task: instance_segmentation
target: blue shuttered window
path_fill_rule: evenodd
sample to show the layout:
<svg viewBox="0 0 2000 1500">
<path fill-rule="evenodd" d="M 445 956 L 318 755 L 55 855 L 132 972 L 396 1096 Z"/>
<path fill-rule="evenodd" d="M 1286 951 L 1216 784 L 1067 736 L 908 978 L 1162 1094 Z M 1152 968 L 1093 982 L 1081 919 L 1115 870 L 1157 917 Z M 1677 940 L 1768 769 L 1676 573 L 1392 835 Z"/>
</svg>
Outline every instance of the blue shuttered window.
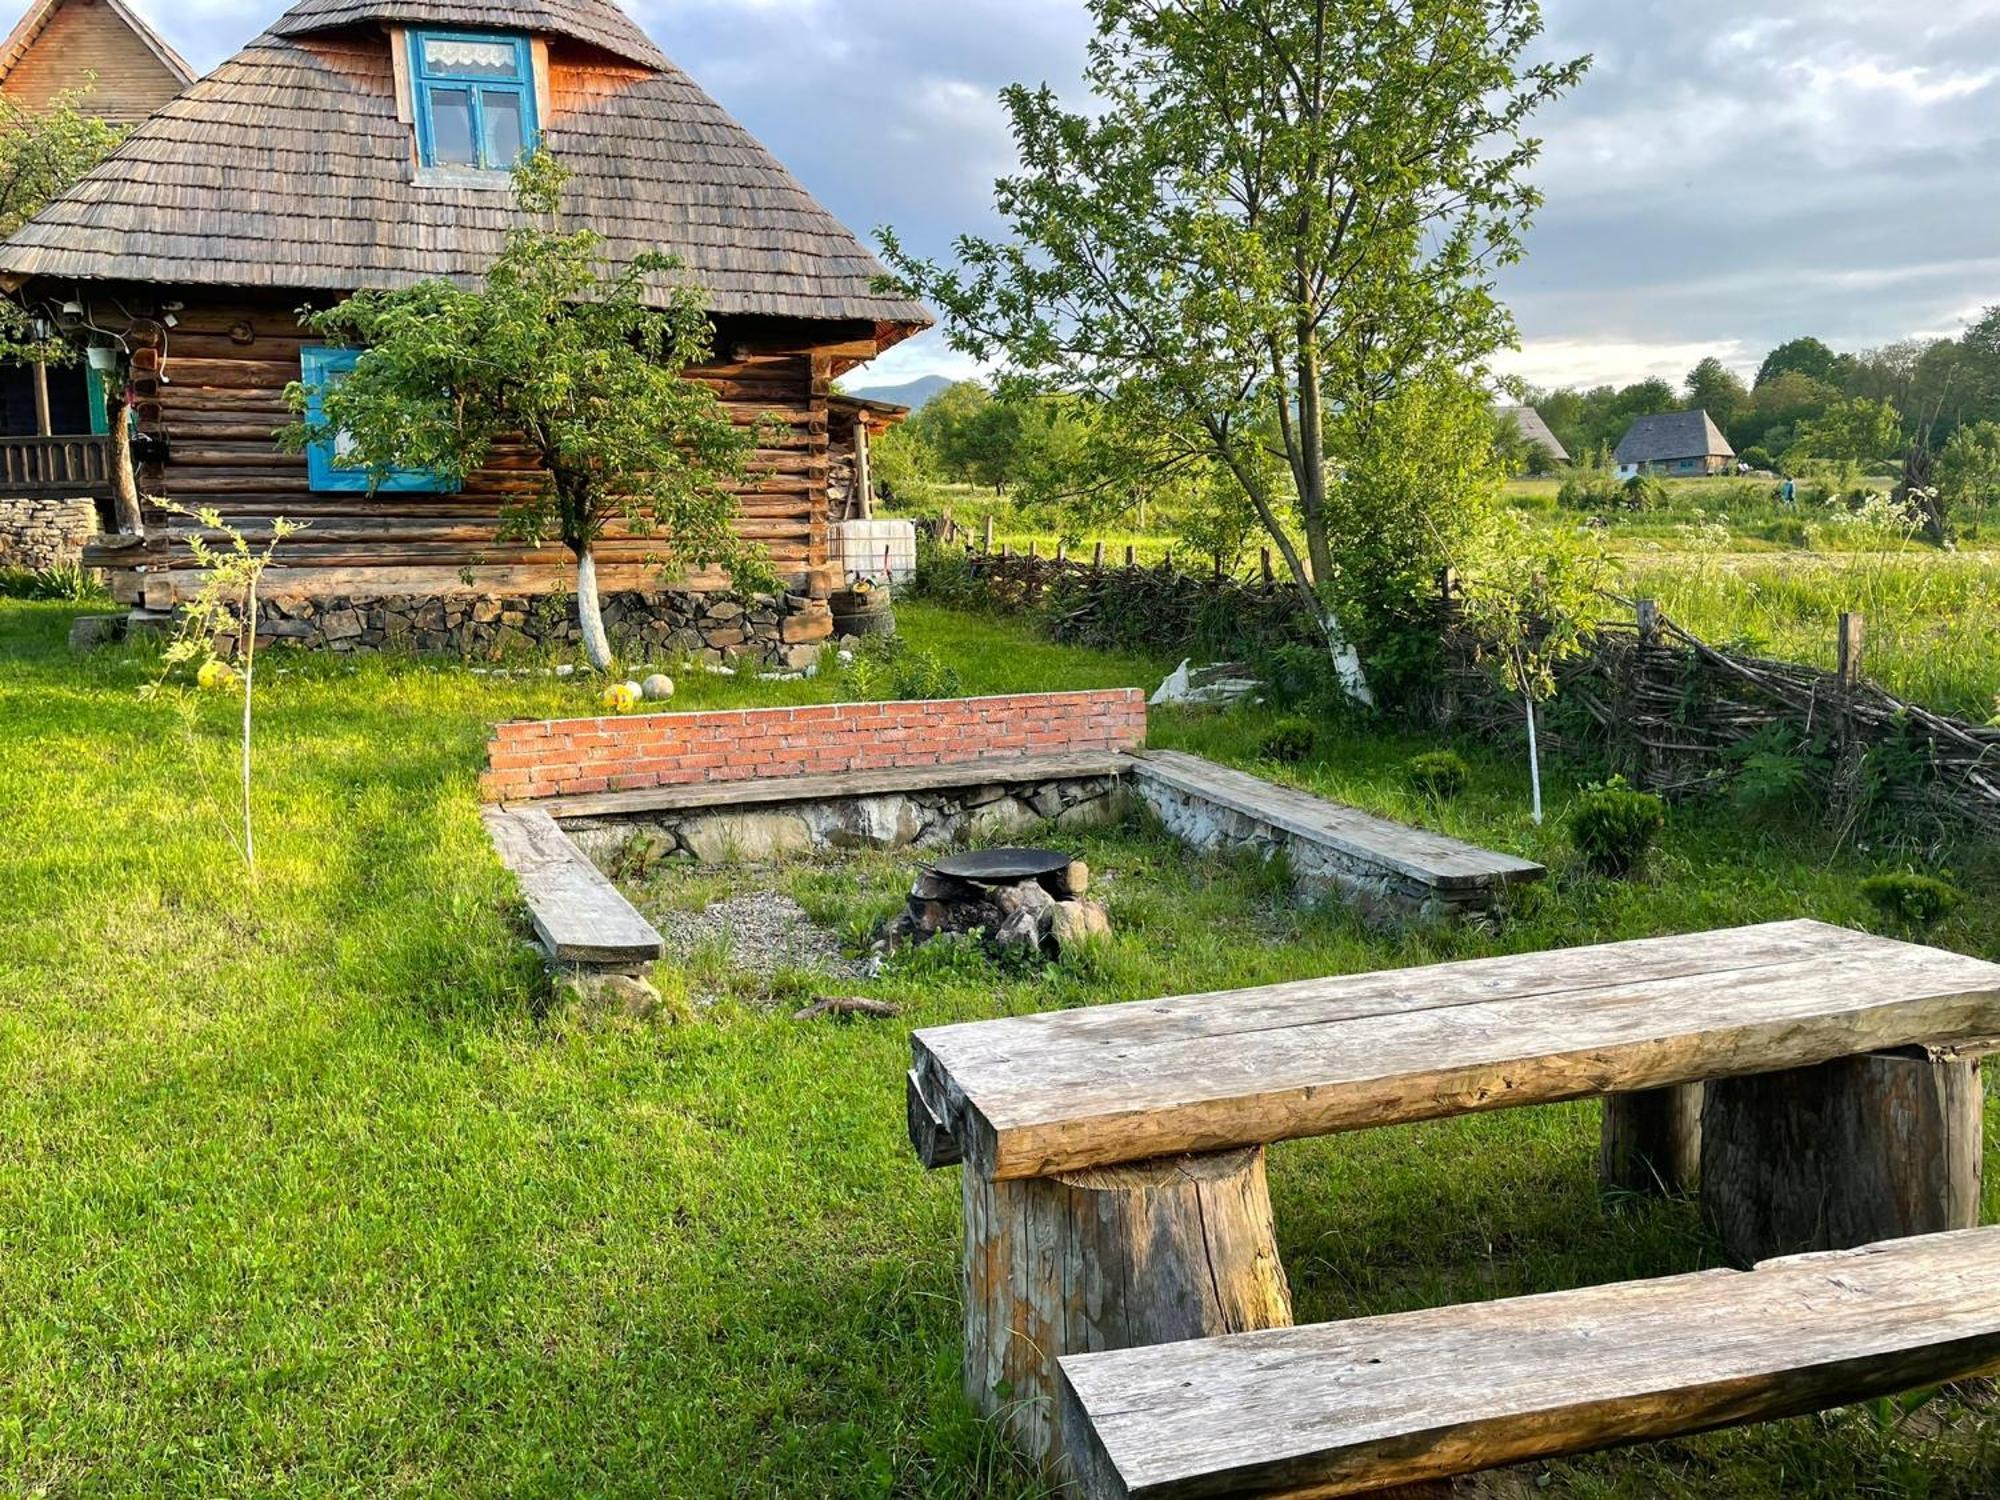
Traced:
<svg viewBox="0 0 2000 1500">
<path fill-rule="evenodd" d="M 447 493 L 456 488 L 439 476 L 424 470 L 405 469 L 391 470 L 374 484 L 368 468 L 344 466 L 339 460 L 345 455 L 345 434 L 339 434 L 311 445 L 306 449 L 310 490 L 325 492 Z M 307 389 L 307 421 L 314 425 L 324 421 L 322 394 L 355 368 L 361 350 L 308 345 L 302 351 L 302 382 Z"/>
<path fill-rule="evenodd" d="M 410 35 L 412 90 L 421 165 L 425 167 L 504 172 L 511 170 L 521 156 L 534 150 L 539 140 L 531 48 L 526 38 L 516 36 L 418 31 Z"/>
</svg>

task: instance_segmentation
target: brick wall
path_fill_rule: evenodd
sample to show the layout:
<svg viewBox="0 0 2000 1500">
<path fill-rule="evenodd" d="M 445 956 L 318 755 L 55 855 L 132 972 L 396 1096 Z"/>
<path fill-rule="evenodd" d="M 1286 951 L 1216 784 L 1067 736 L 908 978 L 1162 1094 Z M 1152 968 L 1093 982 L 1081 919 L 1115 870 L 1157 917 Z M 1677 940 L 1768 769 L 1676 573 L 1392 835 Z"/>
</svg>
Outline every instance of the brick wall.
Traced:
<svg viewBox="0 0 2000 1500">
<path fill-rule="evenodd" d="M 724 781 L 776 778 L 1140 748 L 1146 733 L 1146 705 L 1138 689 L 1036 695 L 520 722 L 498 725 L 489 746 L 489 768 L 482 777 L 482 796 L 489 801 L 513 801 Z"/>
</svg>

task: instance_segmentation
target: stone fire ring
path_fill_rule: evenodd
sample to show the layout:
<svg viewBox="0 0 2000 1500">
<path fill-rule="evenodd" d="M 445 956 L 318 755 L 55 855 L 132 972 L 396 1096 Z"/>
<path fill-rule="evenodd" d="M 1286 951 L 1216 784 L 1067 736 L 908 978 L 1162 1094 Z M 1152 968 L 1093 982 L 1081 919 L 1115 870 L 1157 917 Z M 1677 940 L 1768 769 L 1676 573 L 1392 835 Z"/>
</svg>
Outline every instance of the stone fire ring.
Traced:
<svg viewBox="0 0 2000 1500">
<path fill-rule="evenodd" d="M 1066 872 L 1074 860 L 1071 855 L 1043 849 L 1005 848 L 956 854 L 936 861 L 930 867 L 933 874 L 979 886 L 1003 885 L 1043 879 Z"/>
</svg>

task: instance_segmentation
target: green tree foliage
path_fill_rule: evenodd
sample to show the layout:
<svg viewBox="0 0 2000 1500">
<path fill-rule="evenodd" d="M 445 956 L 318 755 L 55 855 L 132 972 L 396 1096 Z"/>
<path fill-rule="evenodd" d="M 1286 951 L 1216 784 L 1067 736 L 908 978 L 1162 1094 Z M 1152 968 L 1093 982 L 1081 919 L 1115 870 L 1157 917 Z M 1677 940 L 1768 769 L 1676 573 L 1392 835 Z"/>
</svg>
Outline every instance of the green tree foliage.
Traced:
<svg viewBox="0 0 2000 1500">
<path fill-rule="evenodd" d="M 1559 440 L 1577 462 L 1592 467 L 1601 451 L 1606 460 L 1638 417 L 1679 410 L 1683 404 L 1677 393 L 1663 380 L 1651 379 L 1620 388 L 1605 385 L 1585 391 L 1557 390 L 1532 392 L 1531 399 Z"/>
<path fill-rule="evenodd" d="M 2000 422 L 1980 421 L 1960 428 L 1947 440 L 1937 458 L 1936 475 L 1938 486 L 1947 504 L 1954 507 L 1989 503 L 2000 496 Z"/>
<path fill-rule="evenodd" d="M 1882 460 L 1894 456 L 1903 443 L 1903 422 L 1900 414 L 1888 402 L 1852 398 L 1834 401 L 1822 414 L 1803 423 L 1788 463 L 1795 464 L 1799 458 L 1851 465 Z"/>
<path fill-rule="evenodd" d="M 1328 505 L 1341 455 L 1327 442 L 1329 412 L 1370 407 L 1442 372 L 1475 369 L 1512 338 L 1512 322 L 1493 296 L 1493 269 L 1520 257 L 1522 230 L 1540 199 L 1524 178 L 1540 147 L 1526 130 L 1533 113 L 1580 78 L 1585 63 L 1527 64 L 1543 25 L 1535 0 L 1222 0 L 1170 7 L 1148 0 L 1091 0 L 1090 110 L 1065 111 L 1051 90 L 1013 86 L 1004 95 L 1023 165 L 995 194 L 1008 237 L 962 239 L 956 270 L 909 256 L 891 233 L 884 246 L 909 287 L 942 308 L 954 346 L 1044 390 L 1069 393 L 1114 409 L 1117 427 L 1169 465 L 1204 457 L 1234 474 L 1298 586 L 1318 601 L 1340 584 Z M 1321 610 L 1337 655 L 1346 651 L 1336 620 Z M 1283 458 L 1276 474 L 1263 461 L 1272 445 Z"/>
<path fill-rule="evenodd" d="M 122 130 L 87 113 L 87 92 L 70 91 L 59 94 L 40 110 L 30 111 L 11 97 L 0 96 L 0 238 L 9 237 L 103 161 L 121 140 Z M 0 300 L 0 358 L 59 364 L 72 357 L 74 351 L 60 341 L 34 339 L 25 312 L 15 303 Z"/>
<path fill-rule="evenodd" d="M 1750 400 L 1750 392 L 1744 381 L 1717 358 L 1710 356 L 1700 361 L 1690 372 L 1686 380 L 1685 404 L 1688 408 L 1706 411 L 1719 427 L 1727 431 L 1739 410 Z"/>
<path fill-rule="evenodd" d="M 566 174 L 550 155 L 538 152 L 515 171 L 516 194 L 522 217 L 479 287 L 432 281 L 389 293 L 362 293 L 305 319 L 314 331 L 365 350 L 353 372 L 322 393 L 323 421 L 297 423 L 284 434 L 292 449 L 345 434 L 345 463 L 380 477 L 395 469 L 422 469 L 459 481 L 482 466 L 499 443 L 516 433 L 538 457 L 548 482 L 512 502 L 504 518 L 508 534 L 532 540 L 557 536 L 576 557 L 579 616 L 591 661 L 602 670 L 612 664 L 598 593 L 594 546 L 615 522 L 651 539 L 662 571 L 724 566 L 746 587 L 769 584 L 768 565 L 732 528 L 736 502 L 724 484 L 742 474 L 751 441 L 708 389 L 683 377 L 686 369 L 709 356 L 712 333 L 702 293 L 672 279 L 679 264 L 665 254 L 641 254 L 621 269 L 608 269 L 597 233 L 562 228 L 559 205 Z M 304 413 L 310 392 L 296 382 L 287 393 L 294 410 Z"/>
<path fill-rule="evenodd" d="M 1759 370 L 1755 383 L 1759 388 L 1787 373 L 1802 375 L 1824 384 L 1837 384 L 1843 373 L 1843 358 L 1817 337 L 1802 337 L 1787 342 L 1770 351 Z"/>
</svg>

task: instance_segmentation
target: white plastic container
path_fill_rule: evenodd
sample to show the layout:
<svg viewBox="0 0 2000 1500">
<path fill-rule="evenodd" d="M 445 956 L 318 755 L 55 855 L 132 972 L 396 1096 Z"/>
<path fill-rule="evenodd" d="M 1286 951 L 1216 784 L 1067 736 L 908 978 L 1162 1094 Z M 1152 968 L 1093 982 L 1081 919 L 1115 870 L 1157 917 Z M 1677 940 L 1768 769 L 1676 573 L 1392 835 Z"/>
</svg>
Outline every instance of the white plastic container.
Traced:
<svg viewBox="0 0 2000 1500">
<path fill-rule="evenodd" d="M 841 570 L 847 583 L 863 578 L 898 585 L 909 582 L 916 573 L 916 524 L 906 520 L 839 521 L 829 526 L 829 562 Z"/>
</svg>

